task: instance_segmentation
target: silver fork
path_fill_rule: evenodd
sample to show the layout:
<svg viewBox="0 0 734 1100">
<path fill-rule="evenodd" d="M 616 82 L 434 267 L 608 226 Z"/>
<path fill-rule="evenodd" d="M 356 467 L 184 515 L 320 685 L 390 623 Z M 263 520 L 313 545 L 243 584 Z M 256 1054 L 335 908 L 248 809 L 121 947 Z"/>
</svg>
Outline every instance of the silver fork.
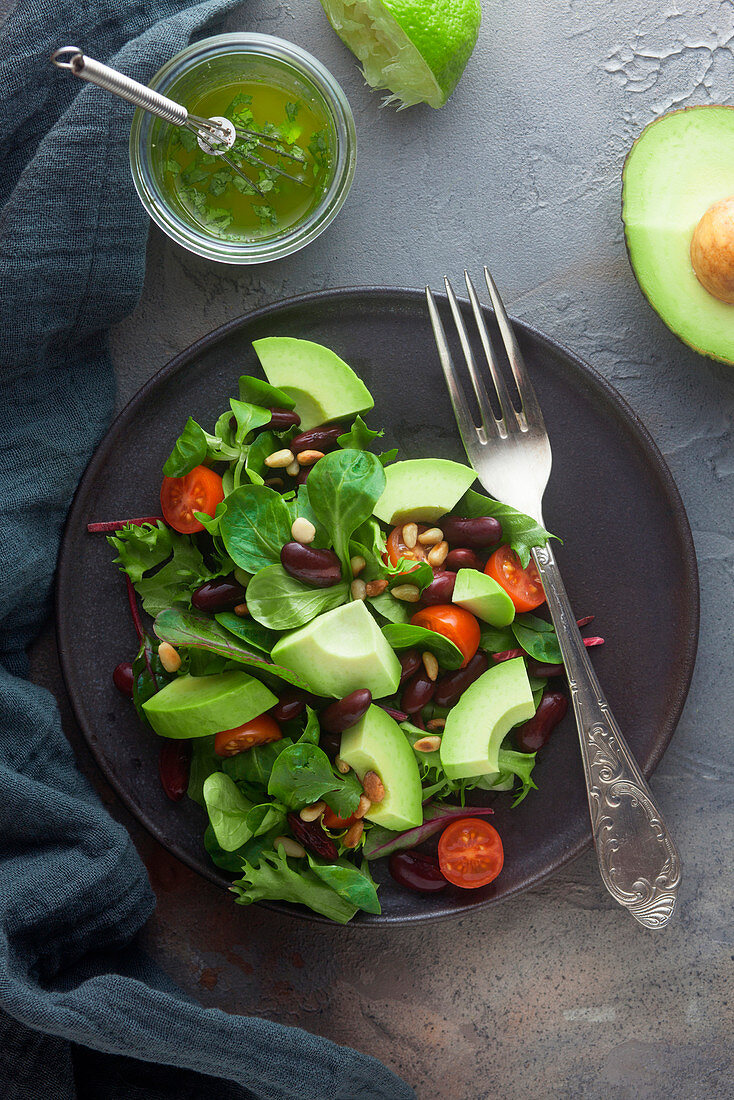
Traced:
<svg viewBox="0 0 734 1100">
<path fill-rule="evenodd" d="M 592 828 L 602 879 L 610 894 L 646 928 L 666 927 L 675 907 L 680 879 L 679 855 L 652 794 L 609 708 L 581 637 L 550 543 L 531 552 L 542 581 L 566 669 L 582 753 Z M 429 311 L 441 362 L 462 441 L 480 482 L 492 496 L 530 515 L 543 526 L 542 499 L 551 471 L 552 453 L 543 417 L 509 320 L 492 277 L 485 266 L 484 275 L 522 407 L 516 410 L 494 352 L 477 294 L 468 273 L 464 272 L 470 302 L 501 413 L 499 420 L 493 410 L 467 334 L 460 307 L 449 280 L 445 279 L 447 296 L 478 405 L 481 426 L 476 426 L 455 368 L 432 291 L 426 288 Z"/>
</svg>

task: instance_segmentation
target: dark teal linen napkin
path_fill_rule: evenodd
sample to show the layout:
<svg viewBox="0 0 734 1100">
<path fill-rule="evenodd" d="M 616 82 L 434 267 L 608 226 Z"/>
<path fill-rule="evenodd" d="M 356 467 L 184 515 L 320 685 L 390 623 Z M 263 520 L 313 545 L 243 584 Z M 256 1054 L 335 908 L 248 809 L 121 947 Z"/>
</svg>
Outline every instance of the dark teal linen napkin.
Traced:
<svg viewBox="0 0 734 1100">
<path fill-rule="evenodd" d="M 233 5 L 233 0 L 210 0 L 190 7 L 172 0 L 29 0 L 16 5 L 0 32 L 0 623 L 0 1096 L 5 1100 L 127 1100 L 158 1097 L 284 1100 L 408 1100 L 414 1093 L 377 1061 L 297 1029 L 202 1008 L 175 989 L 136 947 L 133 938 L 152 911 L 154 901 L 143 867 L 125 830 L 111 819 L 75 766 L 51 695 L 26 680 L 25 650 L 47 616 L 59 536 L 74 487 L 113 411 L 114 385 L 108 350 L 108 328 L 133 308 L 142 288 L 148 223 L 133 190 L 126 161 L 130 107 L 51 68 L 48 58 L 54 48 L 69 43 L 146 81 L 161 64 Z"/>
</svg>

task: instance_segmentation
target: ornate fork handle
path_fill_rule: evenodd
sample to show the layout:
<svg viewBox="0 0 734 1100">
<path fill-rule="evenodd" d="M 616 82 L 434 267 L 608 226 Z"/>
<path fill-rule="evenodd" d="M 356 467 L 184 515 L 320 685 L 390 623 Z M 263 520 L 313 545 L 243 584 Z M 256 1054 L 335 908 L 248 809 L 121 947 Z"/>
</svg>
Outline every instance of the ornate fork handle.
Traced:
<svg viewBox="0 0 734 1100">
<path fill-rule="evenodd" d="M 586 781 L 593 837 L 603 880 L 611 895 L 646 928 L 662 928 L 668 923 L 675 907 L 680 879 L 680 859 L 662 815 L 607 703 L 578 629 L 553 552 L 548 546 L 533 550 L 533 557 L 541 577 L 566 668 L 578 730 Z"/>
</svg>

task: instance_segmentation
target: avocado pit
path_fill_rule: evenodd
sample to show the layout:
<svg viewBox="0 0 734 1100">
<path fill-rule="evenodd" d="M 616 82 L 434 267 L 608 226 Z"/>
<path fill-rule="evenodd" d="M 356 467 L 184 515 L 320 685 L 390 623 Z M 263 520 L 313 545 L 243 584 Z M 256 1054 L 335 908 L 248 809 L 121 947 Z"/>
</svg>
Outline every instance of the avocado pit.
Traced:
<svg viewBox="0 0 734 1100">
<path fill-rule="evenodd" d="M 691 261 L 696 276 L 704 288 L 717 299 L 728 304 L 734 304 L 734 194 L 711 205 L 699 221 L 694 232 L 690 247 Z"/>
</svg>

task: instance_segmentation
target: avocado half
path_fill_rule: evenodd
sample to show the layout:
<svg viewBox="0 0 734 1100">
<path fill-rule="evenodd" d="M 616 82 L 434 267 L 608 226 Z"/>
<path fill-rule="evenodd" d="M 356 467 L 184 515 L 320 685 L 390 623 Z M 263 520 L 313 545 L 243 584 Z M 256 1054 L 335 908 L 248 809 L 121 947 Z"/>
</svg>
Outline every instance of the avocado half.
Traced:
<svg viewBox="0 0 734 1100">
<path fill-rule="evenodd" d="M 734 364 L 734 305 L 715 298 L 699 281 L 691 263 L 691 242 L 699 221 L 712 205 L 734 195 L 734 106 L 701 106 L 672 111 L 647 126 L 630 150 L 623 169 L 622 211 L 628 255 L 640 288 L 666 325 L 681 339 L 699 353 L 723 362 Z"/>
</svg>

